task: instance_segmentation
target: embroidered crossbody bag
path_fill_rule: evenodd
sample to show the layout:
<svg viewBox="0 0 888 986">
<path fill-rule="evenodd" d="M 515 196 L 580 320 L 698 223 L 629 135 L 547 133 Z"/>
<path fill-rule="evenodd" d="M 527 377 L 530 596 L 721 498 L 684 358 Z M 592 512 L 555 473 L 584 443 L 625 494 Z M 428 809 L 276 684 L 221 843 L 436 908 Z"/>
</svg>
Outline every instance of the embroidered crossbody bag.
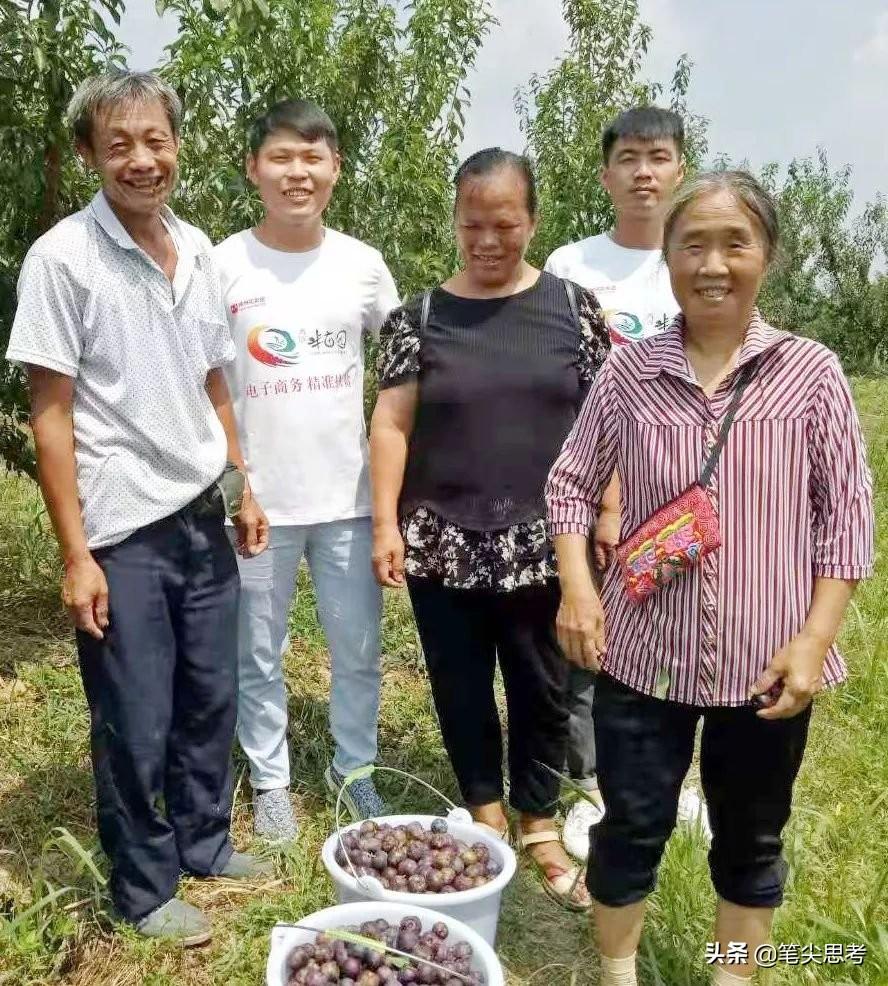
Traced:
<svg viewBox="0 0 888 986">
<path fill-rule="evenodd" d="M 740 373 L 716 442 L 704 463 L 700 479 L 655 512 L 615 548 L 616 556 L 629 600 L 636 604 L 642 602 L 676 577 L 700 562 L 707 555 L 717 550 L 721 543 L 718 514 L 712 504 L 706 490 L 725 444 L 742 397 L 753 375 L 754 367 L 751 362 Z"/>
</svg>

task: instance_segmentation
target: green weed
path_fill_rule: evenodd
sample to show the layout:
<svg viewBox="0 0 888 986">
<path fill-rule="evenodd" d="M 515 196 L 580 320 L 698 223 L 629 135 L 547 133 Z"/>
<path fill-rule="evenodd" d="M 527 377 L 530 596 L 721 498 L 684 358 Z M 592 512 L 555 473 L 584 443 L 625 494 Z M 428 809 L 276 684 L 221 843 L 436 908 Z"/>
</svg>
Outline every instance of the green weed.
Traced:
<svg viewBox="0 0 888 986">
<path fill-rule="evenodd" d="M 276 921 L 295 921 L 335 900 L 333 890 L 320 864 L 317 850 L 334 823 L 322 775 L 333 750 L 327 730 L 329 666 L 310 581 L 303 571 L 291 618 L 291 649 L 285 663 L 290 696 L 290 743 L 296 797 L 303 825 L 296 845 L 276 855 L 280 879 L 260 888 L 184 879 L 182 895 L 211 914 L 216 934 L 210 947 L 189 952 L 142 940 L 130 930 L 112 926 L 103 865 L 95 835 L 87 717 L 70 635 L 58 603 L 59 568 L 54 543 L 32 483 L 17 477 L 0 477 L 0 884 L 0 986 L 64 983 L 74 986 L 200 986 L 219 983 L 254 986 L 263 981 L 269 930 Z M 888 383 L 858 380 L 856 389 L 875 479 L 879 564 L 877 577 L 860 588 L 840 641 L 849 663 L 850 683 L 818 701 L 805 764 L 796 787 L 796 808 L 785 837 L 790 876 L 785 905 L 778 913 L 773 940 L 779 943 L 864 944 L 868 951 L 864 965 L 778 966 L 761 980 L 773 986 L 888 986 L 888 758 L 884 736 L 888 712 L 888 574 L 881 562 L 888 540 Z M 703 958 L 715 905 L 701 836 L 681 827 L 670 842 L 651 903 L 639 960 L 645 986 L 702 986 L 709 981 Z M 418 774 L 456 801 L 454 778 L 443 751 L 406 595 L 388 593 L 382 630 L 385 674 L 380 726 L 380 761 Z M 597 982 L 597 958 L 586 918 L 561 912 L 543 895 L 532 872 L 522 867 L 505 896 L 498 949 L 512 986 L 590 986 Z M 381 774 L 377 781 L 396 808 L 440 810 L 436 796 Z M 234 839 L 240 848 L 250 844 L 250 816 L 243 760 L 235 754 L 240 779 L 234 816 Z"/>
</svg>

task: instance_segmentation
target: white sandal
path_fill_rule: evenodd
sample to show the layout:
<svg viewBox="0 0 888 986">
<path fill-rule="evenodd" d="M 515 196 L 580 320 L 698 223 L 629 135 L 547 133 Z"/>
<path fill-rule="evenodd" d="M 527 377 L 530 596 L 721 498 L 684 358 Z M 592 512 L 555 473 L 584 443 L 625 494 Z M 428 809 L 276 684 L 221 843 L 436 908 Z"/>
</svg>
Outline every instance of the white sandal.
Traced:
<svg viewBox="0 0 888 986">
<path fill-rule="evenodd" d="M 501 831 L 486 823 L 473 820 L 472 824 L 486 833 L 504 842 L 508 845 L 510 842 L 508 823 Z"/>
</svg>

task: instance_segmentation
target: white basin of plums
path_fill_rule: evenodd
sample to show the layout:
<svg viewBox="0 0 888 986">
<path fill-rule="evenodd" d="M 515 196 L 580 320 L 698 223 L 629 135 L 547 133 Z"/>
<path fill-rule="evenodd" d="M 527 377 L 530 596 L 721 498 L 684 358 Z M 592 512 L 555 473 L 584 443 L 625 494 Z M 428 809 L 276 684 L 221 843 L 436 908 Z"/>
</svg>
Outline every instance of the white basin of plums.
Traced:
<svg viewBox="0 0 888 986">
<path fill-rule="evenodd" d="M 380 901 L 431 908 L 466 924 L 492 945 L 495 939 L 502 892 L 514 875 L 516 867 L 515 854 L 505 842 L 452 813 L 447 819 L 428 815 L 393 815 L 354 824 L 333 833 L 325 842 L 322 851 L 323 862 L 336 886 L 340 903 L 360 901 Z"/>
<path fill-rule="evenodd" d="M 436 983 L 445 986 L 505 986 L 502 968 L 491 947 L 473 930 L 456 920 L 426 908 L 415 908 L 395 903 L 374 901 L 340 905 L 311 914 L 294 925 L 277 925 L 272 932 L 266 982 L 268 986 L 408 986 Z M 337 936 L 341 932 L 379 941 L 379 949 Z M 410 959 L 385 951 L 384 944 L 410 955 Z"/>
</svg>

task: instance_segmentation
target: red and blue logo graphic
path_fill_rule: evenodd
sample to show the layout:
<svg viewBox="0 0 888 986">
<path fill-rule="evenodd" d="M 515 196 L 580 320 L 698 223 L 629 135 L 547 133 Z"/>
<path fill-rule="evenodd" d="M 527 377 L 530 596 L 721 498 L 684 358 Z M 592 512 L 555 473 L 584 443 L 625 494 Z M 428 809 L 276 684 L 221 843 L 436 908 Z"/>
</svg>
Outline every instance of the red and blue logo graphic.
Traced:
<svg viewBox="0 0 888 986">
<path fill-rule="evenodd" d="M 639 340 L 644 337 L 644 328 L 640 319 L 634 314 L 629 312 L 613 310 L 604 311 L 605 320 L 610 333 L 612 342 L 617 345 L 625 344 Z"/>
<path fill-rule="evenodd" d="M 259 362 L 271 367 L 293 366 L 299 363 L 300 359 L 296 342 L 291 334 L 285 330 L 266 325 L 257 325 L 250 330 L 247 339 L 247 349 L 251 356 Z"/>
</svg>

